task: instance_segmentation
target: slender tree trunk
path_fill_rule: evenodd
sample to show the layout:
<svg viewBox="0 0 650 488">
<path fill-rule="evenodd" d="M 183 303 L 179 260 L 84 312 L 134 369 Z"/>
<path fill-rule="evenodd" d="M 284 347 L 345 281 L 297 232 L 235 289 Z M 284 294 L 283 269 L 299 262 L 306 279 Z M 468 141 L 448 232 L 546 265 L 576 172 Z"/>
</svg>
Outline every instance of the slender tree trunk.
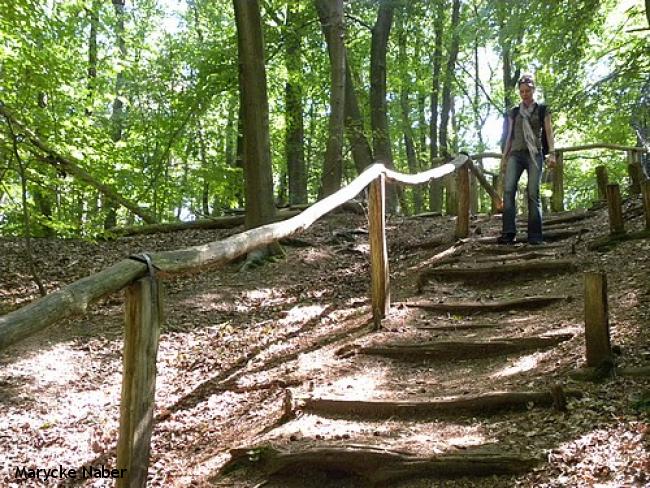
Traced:
<svg viewBox="0 0 650 488">
<path fill-rule="evenodd" d="M 499 42 L 501 50 L 502 64 L 502 78 L 504 93 L 503 121 L 501 141 L 501 150 L 504 150 L 508 127 L 507 126 L 508 121 L 507 112 L 514 105 L 513 90 L 520 75 L 520 70 L 516 68 L 513 74 L 512 52 L 513 38 L 517 44 L 517 38 L 520 39 L 522 35 L 521 30 L 514 34 L 509 27 L 508 22 L 512 14 L 512 3 L 505 0 L 498 0 L 496 6 L 497 16 L 497 20 L 499 28 Z"/>
<path fill-rule="evenodd" d="M 122 135 L 124 122 L 123 103 L 121 99 L 124 87 L 124 75 L 121 71 L 116 74 L 115 88 L 116 96 L 113 101 L 112 111 L 113 135 L 112 137 L 115 142 L 122 140 Z M 125 61 L 127 56 L 126 45 L 124 36 L 125 26 L 124 22 L 125 12 L 125 0 L 112 0 L 116 18 L 115 32 L 116 38 L 116 43 L 121 61 Z"/>
<path fill-rule="evenodd" d="M 336 192 L 341 186 L 343 163 L 342 151 L 343 145 L 345 97 L 345 79 L 346 73 L 345 62 L 343 6 L 343 0 L 337 0 L 329 2 L 325 0 L 316 0 L 316 7 L 321 18 L 325 17 L 329 20 L 323 25 L 328 47 L 331 71 L 330 111 L 328 135 L 325 158 L 321 180 L 321 195 L 326 196 Z"/>
<path fill-rule="evenodd" d="M 241 98 L 242 102 L 243 151 L 246 197 L 246 215 L 245 224 L 246 228 L 253 228 L 271 222 L 275 214 L 269 130 L 269 116 L 261 18 L 258 0 L 234 0 L 238 44 Z"/>
<path fill-rule="evenodd" d="M 359 105 L 354 84 L 353 76 L 346 49 L 344 44 L 345 72 L 345 83 L 344 108 L 345 130 L 346 136 L 350 144 L 352 156 L 358 175 L 366 168 L 373 163 L 372 149 L 365 135 L 365 126 Z M 328 19 L 329 6 L 327 1 L 321 0 L 316 0 L 315 4 L 317 12 L 329 49 L 330 39 L 330 25 Z"/>
<path fill-rule="evenodd" d="M 390 168 L 394 168 L 391 145 L 386 94 L 387 90 L 387 47 L 394 14 L 394 4 L 389 0 L 380 0 L 376 22 L 372 29 L 370 71 L 370 93 L 371 125 L 373 137 L 373 153 L 376 160 Z M 387 185 L 387 210 L 394 213 L 397 208 L 396 185 Z"/>
<path fill-rule="evenodd" d="M 114 142 L 121 141 L 123 136 L 124 114 L 123 103 L 121 99 L 124 87 L 124 76 L 121 71 L 116 74 L 115 89 L 116 95 L 113 101 L 111 118 L 112 124 L 112 138 Z M 124 22 L 125 12 L 125 0 L 112 0 L 116 18 L 115 32 L 116 38 L 116 43 L 121 61 L 125 61 L 127 56 L 126 45 L 124 37 L 125 26 Z M 105 199 L 105 208 L 104 229 L 110 229 L 116 226 L 117 222 L 117 205 L 112 199 Z"/>
<path fill-rule="evenodd" d="M 406 12 L 402 13 L 398 41 L 398 64 L 400 68 L 400 78 L 401 82 L 400 93 L 400 104 L 402 123 L 404 144 L 409 172 L 413 174 L 418 173 L 418 163 L 414 141 L 414 135 L 410 120 L 410 106 L 409 102 L 410 86 L 410 79 L 407 67 L 407 49 Z M 420 213 L 422 210 L 422 197 L 421 188 L 419 185 L 412 188 L 413 196 L 414 213 Z"/>
<path fill-rule="evenodd" d="M 441 82 L 440 78 L 442 63 L 443 30 L 444 26 L 445 10 L 439 5 L 436 15 L 434 27 L 435 43 L 434 49 L 433 64 L 432 86 L 430 104 L 431 119 L 430 120 L 430 155 L 432 168 L 438 166 L 434 159 L 439 156 L 438 141 L 439 94 Z M 440 178 L 432 181 L 429 187 L 429 209 L 433 212 L 440 212 L 442 209 L 442 183 Z"/>
<path fill-rule="evenodd" d="M 302 17 L 298 0 L 288 0 L 287 7 L 285 31 L 285 50 L 288 79 L 285 86 L 286 112 L 286 129 L 285 136 L 286 158 L 290 204 L 298 204 L 307 203 L 307 174 L 305 166 L 304 151 L 303 93 L 302 82 L 301 39 L 296 27 L 300 25 Z"/>
<path fill-rule="evenodd" d="M 365 134 L 365 126 L 357 98 L 351 70 L 348 58 L 346 52 L 345 99 L 345 121 L 346 135 L 350 144 L 352 156 L 358 175 L 367 167 L 373 163 L 373 158 L 371 146 Z"/>
<path fill-rule="evenodd" d="M 94 95 L 96 86 L 98 56 L 97 43 L 97 29 L 99 22 L 99 14 L 100 4 L 99 0 L 93 0 L 90 10 L 88 11 L 90 22 L 90 30 L 88 46 L 88 71 L 87 91 L 88 89 L 87 100 L 86 115 L 92 115 L 92 108 L 94 100 Z"/>
<path fill-rule="evenodd" d="M 450 150 L 448 138 L 448 130 L 452 101 L 452 86 L 454 79 L 454 74 L 459 47 L 460 0 L 453 0 L 451 23 L 452 35 L 447 62 L 443 87 L 441 114 L 439 138 L 440 150 L 445 158 L 450 157 Z M 455 173 L 445 178 L 447 191 L 447 197 L 446 210 L 448 214 L 454 215 L 457 213 L 456 208 L 456 199 L 452 196 L 455 195 L 456 182 Z"/>
<path fill-rule="evenodd" d="M 448 130 L 452 99 L 452 87 L 454 80 L 454 74 L 459 48 L 459 35 L 460 5 L 460 0 L 454 0 L 452 10 L 451 26 L 452 32 L 452 37 L 447 62 L 443 87 L 439 139 L 440 149 L 443 156 L 447 157 L 450 155 L 448 137 Z"/>
</svg>

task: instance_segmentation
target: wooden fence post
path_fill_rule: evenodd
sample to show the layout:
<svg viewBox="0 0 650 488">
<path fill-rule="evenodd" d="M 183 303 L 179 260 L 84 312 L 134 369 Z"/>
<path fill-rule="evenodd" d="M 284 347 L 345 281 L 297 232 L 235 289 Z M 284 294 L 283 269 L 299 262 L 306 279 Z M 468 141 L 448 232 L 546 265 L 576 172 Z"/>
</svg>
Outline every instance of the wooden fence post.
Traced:
<svg viewBox="0 0 650 488">
<path fill-rule="evenodd" d="M 622 207 L 619 184 L 607 184 L 607 196 L 610 230 L 610 234 L 618 234 L 625 233 L 622 212 Z"/>
<path fill-rule="evenodd" d="M 502 200 L 494 198 L 494 196 L 491 196 L 491 213 L 494 214 L 502 212 L 503 208 Z M 496 191 L 498 195 L 503 196 L 503 189 L 500 178 L 500 175 L 494 175 L 492 178 L 492 186 Z"/>
<path fill-rule="evenodd" d="M 385 176 L 382 172 L 369 186 L 368 210 L 371 271 L 371 298 L 373 319 L 376 330 L 380 328 L 382 319 L 387 315 L 390 305 L 390 293 L 389 270 L 385 229 Z"/>
<path fill-rule="evenodd" d="M 146 486 L 148 471 L 155 396 L 156 366 L 158 345 L 162 316 L 162 300 L 160 287 L 156 277 L 147 277 L 132 283 L 126 290 L 125 317 L 125 328 L 122 387 L 120 411 L 120 426 L 117 453 L 117 467 L 125 470 L 125 476 L 117 480 L 117 488 L 140 488 Z"/>
<path fill-rule="evenodd" d="M 469 236 L 470 202 L 470 173 L 468 165 L 465 164 L 458 169 L 457 181 L 458 209 L 456 222 L 455 237 L 458 238 L 465 238 Z"/>
<path fill-rule="evenodd" d="M 482 189 L 477 177 L 471 172 L 470 179 L 470 210 L 473 215 L 480 213 L 480 204 Z M 482 161 L 478 160 L 476 163 L 478 167 L 482 167 Z"/>
<path fill-rule="evenodd" d="M 645 229 L 650 231 L 650 180 L 644 180 L 641 187 L 642 191 L 643 202 L 645 217 Z"/>
<path fill-rule="evenodd" d="M 607 167 L 600 165 L 595 168 L 597 182 L 598 200 L 601 201 L 606 201 L 607 197 L 607 190 L 608 178 Z"/>
<path fill-rule="evenodd" d="M 564 201 L 563 160 L 563 151 L 556 151 L 556 165 L 553 171 L 551 206 L 551 210 L 554 212 L 560 212 L 564 210 L 564 206 L 563 199 Z"/>
<path fill-rule="evenodd" d="M 607 281 L 605 273 L 597 272 L 587 272 L 585 276 L 585 331 L 586 359 L 588 367 L 598 367 L 605 361 L 611 359 L 611 350 L 608 314 L 607 291 Z"/>
<path fill-rule="evenodd" d="M 639 195 L 641 191 L 641 182 L 643 179 L 642 170 L 640 166 L 636 164 L 629 164 L 628 167 L 628 174 L 630 182 L 629 190 L 631 195 Z"/>
</svg>

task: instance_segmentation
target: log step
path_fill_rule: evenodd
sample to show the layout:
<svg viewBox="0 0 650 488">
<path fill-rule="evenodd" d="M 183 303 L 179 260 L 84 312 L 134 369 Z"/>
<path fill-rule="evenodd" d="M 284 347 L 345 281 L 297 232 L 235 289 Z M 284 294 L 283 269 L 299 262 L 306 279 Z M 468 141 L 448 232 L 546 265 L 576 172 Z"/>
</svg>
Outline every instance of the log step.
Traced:
<svg viewBox="0 0 650 488">
<path fill-rule="evenodd" d="M 442 325 L 437 325 L 433 326 L 427 325 L 417 325 L 413 326 L 418 330 L 422 330 L 435 332 L 440 331 L 440 332 L 447 331 L 459 331 L 468 330 L 485 329 L 496 328 L 500 326 L 499 324 L 481 323 L 456 323 L 458 324 Z"/>
<path fill-rule="evenodd" d="M 465 312 L 469 313 L 476 312 L 495 312 L 519 309 L 525 309 L 529 310 L 545 306 L 558 301 L 570 300 L 569 296 L 532 296 L 523 298 L 490 302 L 448 302 L 438 303 L 426 301 L 408 302 L 401 302 L 394 304 L 397 306 L 401 304 L 408 307 L 421 308 L 429 310 L 445 312 Z"/>
<path fill-rule="evenodd" d="M 302 449 L 292 451 L 268 445 L 260 445 L 230 450 L 231 460 L 222 468 L 222 473 L 227 473 L 241 467 L 253 467 L 260 470 L 267 476 L 282 474 L 294 475 L 296 471 L 307 469 L 361 477 L 371 485 L 388 486 L 398 480 L 421 477 L 432 478 L 454 478 L 464 476 L 482 476 L 516 474 L 525 473 L 538 464 L 542 459 L 529 456 L 525 456 L 475 449 L 424 457 L 380 447 L 357 445 L 336 445 L 316 447 L 306 446 Z"/>
<path fill-rule="evenodd" d="M 567 245 L 562 243 L 554 243 L 552 244 L 546 244 L 541 247 L 537 247 L 526 244 L 510 246 L 488 244 L 484 244 L 476 247 L 474 251 L 479 253 L 501 255 L 515 254 L 518 253 L 535 250 L 537 252 L 546 252 L 553 249 L 567 249 Z"/>
<path fill-rule="evenodd" d="M 355 352 L 362 354 L 387 357 L 395 359 L 408 360 L 444 360 L 485 358 L 543 348 L 551 347 L 574 337 L 572 333 L 563 333 L 551 335 L 516 338 L 498 338 L 486 341 L 442 341 L 429 343 L 405 344 L 393 344 L 374 346 L 360 347 Z"/>
<path fill-rule="evenodd" d="M 453 267 L 438 267 L 423 271 L 418 278 L 418 287 L 421 288 L 430 279 L 435 277 L 465 281 L 474 282 L 489 280 L 494 280 L 495 278 L 508 279 L 515 277 L 532 276 L 549 273 L 563 273 L 576 271 L 577 267 L 573 260 L 559 259 L 557 260 L 533 260 L 522 263 L 510 263 L 491 266 Z"/>
<path fill-rule="evenodd" d="M 385 419 L 393 417 L 405 418 L 424 417 L 433 417 L 462 414 L 491 414 L 507 410 L 526 410 L 532 405 L 538 407 L 553 407 L 561 409 L 566 398 L 571 397 L 582 397 L 582 392 L 575 390 L 555 390 L 546 391 L 492 392 L 473 395 L 465 395 L 445 397 L 431 400 L 405 401 L 371 400 L 367 401 L 319 398 L 312 397 L 297 399 L 296 406 L 299 410 L 316 414 L 336 417 L 354 415 L 370 419 Z"/>
<path fill-rule="evenodd" d="M 546 252 L 531 251 L 522 253 L 516 252 L 502 255 L 479 257 L 473 259 L 473 262 L 477 264 L 479 263 L 500 262 L 520 260 L 528 260 L 548 258 L 556 258 L 556 254 L 552 252 Z"/>
</svg>

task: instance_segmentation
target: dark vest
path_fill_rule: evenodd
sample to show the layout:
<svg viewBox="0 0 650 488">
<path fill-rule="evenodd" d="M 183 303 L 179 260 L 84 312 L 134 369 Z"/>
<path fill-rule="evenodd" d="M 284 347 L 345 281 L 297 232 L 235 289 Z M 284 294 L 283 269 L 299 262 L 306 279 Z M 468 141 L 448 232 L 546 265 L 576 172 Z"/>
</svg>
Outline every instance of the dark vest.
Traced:
<svg viewBox="0 0 650 488">
<path fill-rule="evenodd" d="M 517 113 L 515 117 L 515 112 L 519 112 L 519 105 L 510 110 L 509 115 L 511 119 L 514 119 L 514 129 L 512 135 L 512 143 L 511 150 L 516 151 L 527 151 L 528 149 L 523 136 L 523 119 L 520 114 Z M 542 121 L 540 121 L 539 104 L 535 102 L 534 108 L 530 117 L 531 125 L 533 132 L 536 136 L 537 142 L 537 148 L 541 153 L 542 143 Z"/>
</svg>

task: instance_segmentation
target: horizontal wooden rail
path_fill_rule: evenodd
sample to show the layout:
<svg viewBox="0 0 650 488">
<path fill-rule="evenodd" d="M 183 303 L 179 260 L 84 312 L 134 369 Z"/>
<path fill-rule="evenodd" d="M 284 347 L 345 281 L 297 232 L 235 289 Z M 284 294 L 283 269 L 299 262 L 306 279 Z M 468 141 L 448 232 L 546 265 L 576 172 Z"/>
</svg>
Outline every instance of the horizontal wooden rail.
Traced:
<svg viewBox="0 0 650 488">
<path fill-rule="evenodd" d="M 602 143 L 593 143 L 595 144 L 590 144 L 567 147 L 561 147 L 555 148 L 555 152 L 571 152 L 587 150 L 596 149 L 605 149 L 625 151 L 647 152 L 647 149 L 645 147 L 633 146 L 625 146 L 616 144 Z"/>
<path fill-rule="evenodd" d="M 439 178 L 453 172 L 467 161 L 467 156 L 461 155 L 448 163 L 420 174 L 414 175 L 403 174 L 388 170 L 381 164 L 373 164 L 348 185 L 288 220 L 274 223 L 248 230 L 225 239 L 179 250 L 151 253 L 150 258 L 159 271 L 169 274 L 189 271 L 193 269 L 226 263 L 256 248 L 263 246 L 307 228 L 319 218 L 353 198 L 383 173 L 392 181 L 409 185 L 422 184 L 432 179 Z M 84 312 L 89 304 L 105 295 L 118 291 L 148 273 L 145 264 L 132 259 L 125 259 L 102 271 L 74 282 L 64 288 L 35 301 L 26 306 L 0 317 L 0 350 L 28 337 L 69 316 Z"/>
</svg>

